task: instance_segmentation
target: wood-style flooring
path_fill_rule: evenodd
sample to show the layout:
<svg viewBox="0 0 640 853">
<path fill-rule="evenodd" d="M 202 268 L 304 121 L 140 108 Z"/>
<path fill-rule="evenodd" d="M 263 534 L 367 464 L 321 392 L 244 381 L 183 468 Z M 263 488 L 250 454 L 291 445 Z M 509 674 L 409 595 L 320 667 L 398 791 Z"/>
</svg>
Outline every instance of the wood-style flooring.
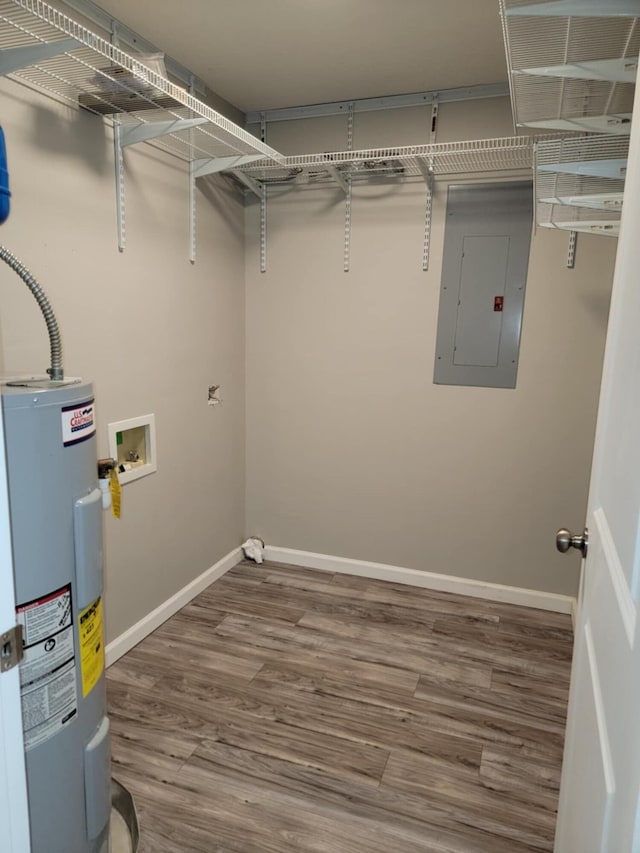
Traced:
<svg viewBox="0 0 640 853">
<path fill-rule="evenodd" d="M 569 616 L 360 578 L 270 564 L 241 563 L 107 670 L 114 775 L 133 793 L 141 825 L 140 853 L 490 853 L 552 851 L 573 639 Z"/>
</svg>

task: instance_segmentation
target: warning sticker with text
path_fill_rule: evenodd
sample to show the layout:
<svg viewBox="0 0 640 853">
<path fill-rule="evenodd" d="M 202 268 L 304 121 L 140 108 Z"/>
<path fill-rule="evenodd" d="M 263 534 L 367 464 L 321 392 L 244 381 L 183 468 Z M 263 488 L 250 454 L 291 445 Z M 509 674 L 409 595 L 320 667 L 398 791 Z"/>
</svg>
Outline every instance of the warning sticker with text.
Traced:
<svg viewBox="0 0 640 853">
<path fill-rule="evenodd" d="M 88 607 L 79 614 L 79 635 L 83 697 L 87 696 L 98 682 L 104 669 L 103 613 L 101 596 Z"/>
<path fill-rule="evenodd" d="M 77 716 L 76 669 L 74 651 L 71 588 L 69 584 L 40 598 L 18 605 L 16 609 L 17 620 L 23 627 L 24 656 L 20 664 L 20 683 L 25 749 L 28 750 L 46 741 Z"/>
</svg>

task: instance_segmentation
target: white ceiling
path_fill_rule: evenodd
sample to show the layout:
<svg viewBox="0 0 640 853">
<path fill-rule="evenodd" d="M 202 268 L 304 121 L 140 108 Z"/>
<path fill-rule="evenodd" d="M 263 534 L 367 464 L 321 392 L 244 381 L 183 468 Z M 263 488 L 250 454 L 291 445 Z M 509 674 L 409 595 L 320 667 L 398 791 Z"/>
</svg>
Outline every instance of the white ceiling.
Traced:
<svg viewBox="0 0 640 853">
<path fill-rule="evenodd" d="M 244 111 L 304 105 L 506 81 L 507 75 L 497 0 L 181 0 L 97 0 L 104 9 L 202 78 L 211 90 Z"/>
</svg>

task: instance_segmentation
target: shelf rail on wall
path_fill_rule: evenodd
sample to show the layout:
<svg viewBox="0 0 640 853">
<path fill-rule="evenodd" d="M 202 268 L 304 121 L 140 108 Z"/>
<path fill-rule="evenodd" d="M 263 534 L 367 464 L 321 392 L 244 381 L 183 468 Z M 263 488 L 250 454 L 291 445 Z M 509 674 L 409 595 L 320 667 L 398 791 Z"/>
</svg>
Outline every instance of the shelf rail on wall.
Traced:
<svg viewBox="0 0 640 853">
<path fill-rule="evenodd" d="M 108 41 L 41 0 L 0 0 L 0 74 L 11 76 L 63 102 L 99 115 L 112 123 L 115 128 L 117 194 L 118 198 L 119 248 L 124 249 L 124 204 L 122 162 L 122 150 L 130 145 L 146 142 L 190 164 L 189 179 L 243 165 L 258 159 L 276 163 L 283 160 L 282 155 L 176 84 Z M 192 254 L 195 250 L 195 235 L 192 235 Z"/>
<path fill-rule="evenodd" d="M 578 138 L 540 142 L 536 147 L 536 225 L 569 231 L 568 267 L 574 266 L 577 232 L 586 232 L 617 236 L 622 205 L 629 135 L 640 49 L 640 0 L 500 0 L 500 5 L 514 119 L 517 126 L 582 132 L 589 135 Z"/>
</svg>

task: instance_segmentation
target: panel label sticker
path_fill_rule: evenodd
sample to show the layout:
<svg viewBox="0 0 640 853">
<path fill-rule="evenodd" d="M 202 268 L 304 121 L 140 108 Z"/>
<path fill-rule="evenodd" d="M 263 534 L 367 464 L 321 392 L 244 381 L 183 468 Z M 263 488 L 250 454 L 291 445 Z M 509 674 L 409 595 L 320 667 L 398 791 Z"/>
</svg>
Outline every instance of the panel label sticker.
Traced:
<svg viewBox="0 0 640 853">
<path fill-rule="evenodd" d="M 27 751 L 50 739 L 77 716 L 76 667 L 74 654 L 71 585 L 69 584 L 40 598 L 16 606 L 16 619 L 23 627 L 24 656 L 19 668 L 25 747 Z"/>
<path fill-rule="evenodd" d="M 61 411 L 63 444 L 65 447 L 74 445 L 90 438 L 96 433 L 94 399 L 91 400 L 71 406 L 63 407 Z"/>
<path fill-rule="evenodd" d="M 87 696 L 98 682 L 104 670 L 105 665 L 103 631 L 103 611 L 101 597 L 98 597 L 93 603 L 79 614 L 79 627 L 80 649 L 83 698 Z"/>
</svg>

